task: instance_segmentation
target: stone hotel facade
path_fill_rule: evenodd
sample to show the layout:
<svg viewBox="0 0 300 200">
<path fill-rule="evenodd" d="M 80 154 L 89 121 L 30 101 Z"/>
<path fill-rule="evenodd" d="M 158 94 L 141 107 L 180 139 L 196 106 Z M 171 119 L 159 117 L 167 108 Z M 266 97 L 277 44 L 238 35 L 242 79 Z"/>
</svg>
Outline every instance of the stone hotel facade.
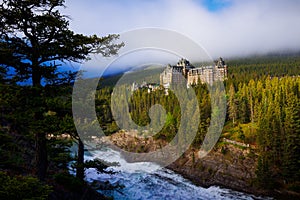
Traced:
<svg viewBox="0 0 300 200">
<path fill-rule="evenodd" d="M 215 61 L 215 65 L 213 66 L 207 66 L 197 67 L 197 68 L 192 65 L 191 65 L 189 61 L 185 59 L 181 59 L 175 66 L 167 65 L 167 66 L 160 76 L 160 84 L 166 88 L 171 88 L 169 87 L 173 84 L 181 84 L 186 82 L 188 86 L 198 84 L 200 83 L 198 82 L 205 83 L 212 85 L 214 81 L 222 81 L 226 79 L 227 77 L 227 66 L 222 58 L 221 58 L 217 61 Z"/>
</svg>

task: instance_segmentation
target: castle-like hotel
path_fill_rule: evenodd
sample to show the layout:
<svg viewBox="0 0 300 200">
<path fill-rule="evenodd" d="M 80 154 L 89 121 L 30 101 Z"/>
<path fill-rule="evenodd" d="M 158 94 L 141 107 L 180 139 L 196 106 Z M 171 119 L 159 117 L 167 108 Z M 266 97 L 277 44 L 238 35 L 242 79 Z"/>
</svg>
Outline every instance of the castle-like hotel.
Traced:
<svg viewBox="0 0 300 200">
<path fill-rule="evenodd" d="M 215 61 L 215 65 L 213 66 L 205 66 L 199 67 L 197 68 L 192 65 L 191 65 L 189 61 L 185 59 L 181 59 L 175 66 L 167 65 L 167 66 L 160 76 L 160 85 L 164 86 L 164 88 L 170 88 L 170 85 L 175 84 L 181 84 L 186 82 L 188 86 L 197 84 L 202 83 L 207 83 L 211 85 L 216 81 L 222 81 L 227 78 L 227 66 L 222 58 L 221 58 L 217 61 Z"/>
</svg>

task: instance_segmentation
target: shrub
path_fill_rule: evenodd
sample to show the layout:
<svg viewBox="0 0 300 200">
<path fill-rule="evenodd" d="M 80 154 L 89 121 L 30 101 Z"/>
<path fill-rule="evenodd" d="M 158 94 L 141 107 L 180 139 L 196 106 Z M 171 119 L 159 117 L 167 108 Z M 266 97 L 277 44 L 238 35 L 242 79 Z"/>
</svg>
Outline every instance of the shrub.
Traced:
<svg viewBox="0 0 300 200">
<path fill-rule="evenodd" d="M 55 175 L 55 181 L 59 184 L 63 186 L 71 191 L 81 191 L 81 190 L 83 186 L 83 182 L 74 176 L 68 173 L 59 173 Z"/>
<path fill-rule="evenodd" d="M 0 199 L 7 199 L 12 200 L 16 199 L 39 200 L 47 199 L 48 196 L 52 190 L 51 187 L 42 183 L 37 179 L 33 177 L 29 176 L 12 176 L 6 175 L 8 174 L 4 172 L 0 172 Z"/>
</svg>

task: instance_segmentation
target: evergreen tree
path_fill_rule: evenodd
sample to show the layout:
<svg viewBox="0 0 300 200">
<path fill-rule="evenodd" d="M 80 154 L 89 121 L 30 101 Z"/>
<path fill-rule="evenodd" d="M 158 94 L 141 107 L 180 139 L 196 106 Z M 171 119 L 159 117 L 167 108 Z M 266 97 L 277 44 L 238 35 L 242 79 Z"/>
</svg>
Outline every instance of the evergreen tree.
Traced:
<svg viewBox="0 0 300 200">
<path fill-rule="evenodd" d="M 2 48 L 0 52 L 1 61 L 0 66 L 8 68 L 13 68 L 16 73 L 17 80 L 25 80 L 30 79 L 34 88 L 32 98 L 36 99 L 33 106 L 34 114 L 34 124 L 32 124 L 35 133 L 36 149 L 36 156 L 37 176 L 42 181 L 45 177 L 48 164 L 47 157 L 45 132 L 40 131 L 41 123 L 43 120 L 43 111 L 44 103 L 41 96 L 43 90 L 42 85 L 44 79 L 57 80 L 61 78 L 60 74 L 57 70 L 61 63 L 66 61 L 75 62 L 80 62 L 88 57 L 89 53 L 100 53 L 105 56 L 114 55 L 123 44 L 114 44 L 111 42 L 119 36 L 115 35 L 109 35 L 104 37 L 92 36 L 85 36 L 81 34 L 76 34 L 69 29 L 69 23 L 67 18 L 61 14 L 59 9 L 64 6 L 64 0 L 4 0 L 0 6 L 1 19 L 0 22 L 0 45 Z"/>
<path fill-rule="evenodd" d="M 231 84 L 230 87 L 229 91 L 228 106 L 229 119 L 232 120 L 233 126 L 235 125 L 237 119 L 237 115 L 238 111 L 236 98 L 235 95 L 235 90 L 233 84 Z"/>
<path fill-rule="evenodd" d="M 283 146 L 284 146 L 283 154 L 284 158 L 283 169 L 284 178 L 289 181 L 295 181 L 300 180 L 300 165 L 299 161 L 300 155 L 300 108 L 299 99 L 292 93 L 290 93 L 287 97 L 287 104 L 285 110 L 286 115 L 285 116 L 284 131 L 285 129 L 285 138 Z"/>
</svg>

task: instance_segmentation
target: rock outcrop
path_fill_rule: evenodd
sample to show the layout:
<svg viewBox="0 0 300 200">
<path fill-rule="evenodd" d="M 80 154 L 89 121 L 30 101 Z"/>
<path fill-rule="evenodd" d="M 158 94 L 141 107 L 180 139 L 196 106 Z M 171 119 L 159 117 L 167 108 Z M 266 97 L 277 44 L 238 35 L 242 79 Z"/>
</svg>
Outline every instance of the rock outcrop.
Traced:
<svg viewBox="0 0 300 200">
<path fill-rule="evenodd" d="M 287 196 L 292 199 L 300 197 L 300 194 L 295 194 L 283 189 L 276 191 L 269 191 L 256 187 L 255 182 L 256 176 L 255 172 L 258 158 L 254 150 L 249 147 L 240 146 L 229 143 L 224 143 L 220 146 L 217 146 L 203 158 L 199 158 L 199 150 L 191 148 L 186 151 L 181 157 L 167 167 L 198 185 L 204 187 L 208 187 L 214 185 L 222 186 L 236 190 L 257 195 L 270 196 L 274 196 L 279 199 L 285 199 Z M 135 152 L 150 152 L 161 148 L 168 143 L 162 140 L 155 140 L 151 138 L 143 138 L 138 136 L 136 132 L 119 132 L 108 137 L 105 139 L 126 151 Z"/>
</svg>

